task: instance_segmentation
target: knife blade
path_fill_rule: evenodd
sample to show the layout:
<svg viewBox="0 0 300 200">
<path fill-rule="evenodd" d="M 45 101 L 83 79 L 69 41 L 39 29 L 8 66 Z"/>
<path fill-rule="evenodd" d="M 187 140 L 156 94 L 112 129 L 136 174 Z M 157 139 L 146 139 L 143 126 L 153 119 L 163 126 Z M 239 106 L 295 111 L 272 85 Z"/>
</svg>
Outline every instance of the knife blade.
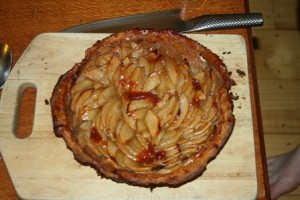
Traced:
<svg viewBox="0 0 300 200">
<path fill-rule="evenodd" d="M 230 14 L 206 15 L 201 16 L 190 20 L 182 20 L 180 16 L 181 11 L 178 9 L 174 10 L 170 10 L 147 13 L 138 14 L 127 16 L 115 18 L 92 22 L 75 26 L 67 29 L 62 30 L 62 32 L 71 33 L 112 33 L 136 28 L 143 29 L 151 29 L 156 30 L 169 29 L 173 29 L 177 31 L 185 33 L 198 31 L 211 30 L 217 30 L 233 28 L 245 28 L 255 26 L 259 26 L 263 25 L 263 17 L 261 13 Z"/>
</svg>

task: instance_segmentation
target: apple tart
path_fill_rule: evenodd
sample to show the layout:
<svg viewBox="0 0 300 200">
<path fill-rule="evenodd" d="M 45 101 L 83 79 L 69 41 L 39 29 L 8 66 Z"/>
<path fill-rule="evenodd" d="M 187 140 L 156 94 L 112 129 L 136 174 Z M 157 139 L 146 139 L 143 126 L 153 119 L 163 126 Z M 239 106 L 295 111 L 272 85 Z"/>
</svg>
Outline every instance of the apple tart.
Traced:
<svg viewBox="0 0 300 200">
<path fill-rule="evenodd" d="M 55 135 L 63 137 L 67 145 L 73 152 L 75 157 L 80 163 L 89 165 L 96 169 L 100 175 L 118 182 L 125 182 L 129 184 L 148 187 L 167 186 L 178 186 L 196 178 L 203 173 L 209 161 L 215 158 L 231 134 L 235 120 L 232 111 L 233 107 L 230 92 L 232 81 L 229 77 L 227 69 L 219 57 L 197 42 L 172 30 L 166 30 L 158 32 L 150 30 L 131 30 L 110 35 L 102 40 L 97 42 L 87 50 L 85 58 L 66 73 L 60 77 L 54 89 L 51 99 L 51 106 Z"/>
</svg>

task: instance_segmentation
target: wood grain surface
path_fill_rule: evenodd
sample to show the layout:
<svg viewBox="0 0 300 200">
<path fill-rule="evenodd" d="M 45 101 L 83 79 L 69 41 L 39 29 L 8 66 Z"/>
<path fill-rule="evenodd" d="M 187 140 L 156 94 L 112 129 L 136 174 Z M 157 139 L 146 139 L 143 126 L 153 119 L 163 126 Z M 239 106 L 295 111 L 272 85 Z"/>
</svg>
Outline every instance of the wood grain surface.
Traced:
<svg viewBox="0 0 300 200">
<path fill-rule="evenodd" d="M 300 36 L 299 32 L 300 24 L 299 18 L 300 14 L 300 4 L 299 0 L 253 0 L 249 1 L 251 12 L 262 12 L 264 15 L 264 26 L 257 28 L 253 28 L 253 36 L 255 43 L 254 51 L 256 59 L 256 63 L 259 95 L 260 96 L 262 120 L 265 140 L 266 152 L 267 157 L 283 154 L 295 148 L 300 142 L 300 91 L 300 72 L 299 68 L 300 56 Z M 282 195 L 278 200 L 293 200 L 300 199 L 300 186 L 293 191 Z"/>
<path fill-rule="evenodd" d="M 87 22 L 138 13 L 162 10 L 174 8 L 178 7 L 184 10 L 184 15 L 188 18 L 203 14 L 228 13 L 243 13 L 249 11 L 248 2 L 243 0 L 231 1 L 209 0 L 211 1 L 162 1 L 158 0 L 148 1 L 136 1 L 132 0 L 124 1 L 117 0 L 105 1 L 95 1 L 87 3 L 83 1 L 70 2 L 65 0 L 43 1 L 20 1 L 14 0 L 9 2 L 5 1 L 0 1 L 1 5 L 0 10 L 2 14 L 0 17 L 0 29 L 1 27 L 0 41 L 7 43 L 12 47 L 14 63 L 18 60 L 20 56 L 29 44 L 38 34 L 46 32 L 56 32 L 68 27 Z M 205 32 L 208 33 L 222 33 L 239 34 L 243 36 L 246 42 L 247 55 L 248 61 L 251 102 L 255 141 L 258 187 L 258 199 L 265 199 L 269 197 L 268 184 L 266 169 L 264 145 L 262 134 L 261 122 L 258 97 L 256 81 L 256 76 L 251 35 L 251 29 L 233 29 L 232 30 Z M 3 162 L 0 166 L 0 174 L 1 178 L 0 187 L 0 199 L 15 199 L 17 198 L 7 174 Z"/>
</svg>

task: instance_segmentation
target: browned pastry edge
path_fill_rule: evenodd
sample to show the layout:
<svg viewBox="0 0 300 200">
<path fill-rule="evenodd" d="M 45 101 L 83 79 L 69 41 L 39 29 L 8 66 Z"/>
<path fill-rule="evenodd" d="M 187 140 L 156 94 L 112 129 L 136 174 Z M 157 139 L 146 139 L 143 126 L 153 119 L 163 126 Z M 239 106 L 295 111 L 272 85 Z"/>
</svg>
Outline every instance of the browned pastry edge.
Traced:
<svg viewBox="0 0 300 200">
<path fill-rule="evenodd" d="M 63 137 L 67 145 L 73 152 L 75 157 L 80 163 L 89 165 L 93 167 L 105 177 L 110 178 L 118 182 L 125 182 L 129 184 L 147 187 L 167 186 L 176 187 L 196 178 L 203 173 L 209 161 L 215 158 L 230 136 L 234 126 L 235 119 L 232 113 L 233 106 L 231 98 L 228 91 L 230 88 L 232 83 L 228 76 L 227 69 L 219 57 L 203 46 L 192 40 L 171 30 L 167 30 L 159 32 L 155 32 L 150 30 L 132 30 L 115 34 L 101 41 L 97 41 L 93 46 L 86 51 L 86 56 L 81 63 L 77 64 L 69 71 L 60 77 L 54 89 L 50 100 L 55 136 Z M 68 123 L 68 108 L 67 104 L 71 98 L 69 97 L 72 86 L 80 72 L 96 52 L 99 47 L 105 43 L 109 43 L 118 40 L 124 36 L 140 34 L 143 33 L 157 34 L 163 38 L 166 38 L 171 41 L 175 38 L 179 41 L 178 45 L 181 46 L 181 43 L 192 45 L 193 49 L 205 59 L 210 64 L 217 68 L 224 82 L 224 92 L 220 93 L 221 97 L 221 109 L 223 113 L 223 117 L 215 132 L 211 137 L 207 139 L 204 146 L 193 162 L 170 173 L 166 174 L 152 174 L 136 173 L 128 171 L 116 169 L 111 169 L 104 164 L 96 160 L 85 152 L 80 146 L 75 136 L 74 137 Z"/>
</svg>

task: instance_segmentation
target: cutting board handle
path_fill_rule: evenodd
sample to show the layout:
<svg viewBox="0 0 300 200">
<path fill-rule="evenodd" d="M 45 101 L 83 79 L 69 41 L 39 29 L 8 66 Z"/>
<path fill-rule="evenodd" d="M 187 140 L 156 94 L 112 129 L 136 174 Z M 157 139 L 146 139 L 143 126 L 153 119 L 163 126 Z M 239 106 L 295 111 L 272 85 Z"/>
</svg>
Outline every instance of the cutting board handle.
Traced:
<svg viewBox="0 0 300 200">
<path fill-rule="evenodd" d="M 29 86 L 27 83 L 25 87 L 25 85 L 21 86 L 19 98 L 19 103 L 17 112 L 16 129 L 16 137 L 21 138 L 26 138 L 30 136 L 32 132 L 33 128 L 34 118 L 35 108 L 36 102 L 37 90 L 35 86 L 30 84 Z"/>
</svg>

